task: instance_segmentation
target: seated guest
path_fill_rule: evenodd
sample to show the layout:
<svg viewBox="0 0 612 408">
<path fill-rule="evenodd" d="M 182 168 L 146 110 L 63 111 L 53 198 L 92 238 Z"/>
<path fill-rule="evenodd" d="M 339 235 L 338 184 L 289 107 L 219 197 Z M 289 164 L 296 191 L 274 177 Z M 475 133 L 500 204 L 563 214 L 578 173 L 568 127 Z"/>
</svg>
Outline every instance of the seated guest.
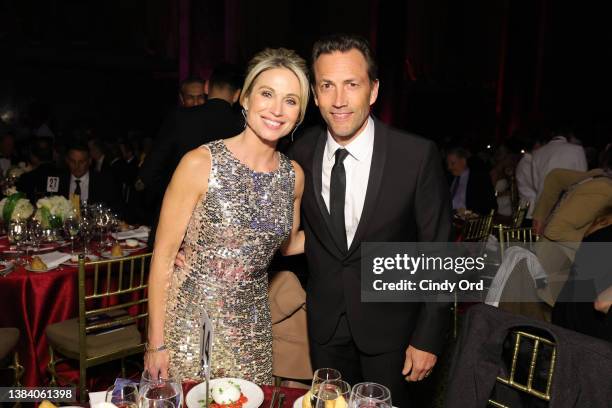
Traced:
<svg viewBox="0 0 612 408">
<path fill-rule="evenodd" d="M 89 152 L 92 159 L 93 164 L 92 169 L 98 173 L 107 172 L 109 169 L 109 161 L 106 153 L 107 149 L 103 142 L 97 138 L 93 138 L 88 141 Z"/>
<path fill-rule="evenodd" d="M 590 225 L 603 214 L 606 208 L 612 206 L 612 149 L 608 149 L 602 157 L 601 168 L 586 172 L 564 169 L 556 169 L 550 172 L 546 178 L 543 191 L 536 204 L 533 216 L 533 225 L 537 233 L 541 235 L 541 239 L 536 245 L 536 253 L 549 278 L 548 286 L 540 291 L 540 296 L 552 307 L 560 291 L 566 281 L 578 247 Z"/>
<path fill-rule="evenodd" d="M 59 189 L 61 170 L 58 169 L 54 161 L 52 140 L 45 138 L 37 138 L 32 140 L 30 147 L 30 162 L 33 170 L 22 175 L 16 183 L 17 190 L 24 193 L 30 201 L 35 202 L 40 198 L 46 196 L 59 194 Z"/>
<path fill-rule="evenodd" d="M 496 208 L 495 193 L 489 175 L 475 168 L 471 169 L 468 164 L 468 153 L 464 148 L 457 147 L 449 150 L 447 154 L 447 163 L 448 169 L 454 178 L 451 184 L 451 190 L 452 206 L 453 210 L 466 209 L 482 215 L 489 213 L 491 209 Z"/>
<path fill-rule="evenodd" d="M 117 212 L 123 213 L 123 206 L 120 199 L 118 188 L 107 175 L 90 171 L 92 162 L 89 151 L 88 146 L 81 144 L 74 144 L 68 147 L 66 155 L 66 163 L 68 167 L 68 171 L 63 174 L 60 180 L 59 193 L 70 199 L 74 195 L 78 195 L 81 201 L 87 201 L 88 204 L 97 203 L 104 203 Z"/>
<path fill-rule="evenodd" d="M 585 234 L 583 243 L 577 252 L 574 264 L 568 280 L 564 286 L 553 309 L 552 322 L 558 325 L 595 337 L 612 342 L 612 315 L 609 311 L 612 300 L 612 252 L 610 248 L 612 240 L 612 207 L 608 207 L 605 215 L 593 222 Z M 589 244 L 595 242 L 608 244 Z"/>
</svg>

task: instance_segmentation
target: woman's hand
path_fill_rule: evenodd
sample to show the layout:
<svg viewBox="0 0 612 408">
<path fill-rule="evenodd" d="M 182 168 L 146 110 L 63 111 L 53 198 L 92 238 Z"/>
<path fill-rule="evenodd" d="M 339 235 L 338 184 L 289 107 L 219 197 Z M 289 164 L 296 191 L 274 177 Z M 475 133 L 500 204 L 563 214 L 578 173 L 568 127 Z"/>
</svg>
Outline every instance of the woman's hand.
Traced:
<svg viewBox="0 0 612 408">
<path fill-rule="evenodd" d="M 163 350 L 161 351 L 157 351 L 155 352 L 149 351 L 145 353 L 144 364 L 145 370 L 149 372 L 151 379 L 156 380 L 159 378 L 168 378 L 169 358 L 169 354 L 168 350 Z"/>
</svg>

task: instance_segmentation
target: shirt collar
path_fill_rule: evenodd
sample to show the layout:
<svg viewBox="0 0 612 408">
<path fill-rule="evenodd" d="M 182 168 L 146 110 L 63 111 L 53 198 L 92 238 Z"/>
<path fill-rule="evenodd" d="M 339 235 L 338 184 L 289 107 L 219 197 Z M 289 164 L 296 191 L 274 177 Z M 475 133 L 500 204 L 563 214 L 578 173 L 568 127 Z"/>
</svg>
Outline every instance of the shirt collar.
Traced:
<svg viewBox="0 0 612 408">
<path fill-rule="evenodd" d="M 338 148 L 345 148 L 352 157 L 359 161 L 369 158 L 369 153 L 372 152 L 374 140 L 374 123 L 371 117 L 368 117 L 366 126 L 362 132 L 352 141 L 347 146 L 342 146 L 336 142 L 329 131 L 327 131 L 327 137 L 325 153 L 327 160 L 335 160 L 335 153 Z"/>
<path fill-rule="evenodd" d="M 82 183 L 90 181 L 89 180 L 89 171 L 82 176 L 83 177 L 78 178 L 81 182 L 81 186 L 82 184 Z M 71 183 L 72 183 L 77 179 L 74 175 L 71 174 Z"/>
</svg>

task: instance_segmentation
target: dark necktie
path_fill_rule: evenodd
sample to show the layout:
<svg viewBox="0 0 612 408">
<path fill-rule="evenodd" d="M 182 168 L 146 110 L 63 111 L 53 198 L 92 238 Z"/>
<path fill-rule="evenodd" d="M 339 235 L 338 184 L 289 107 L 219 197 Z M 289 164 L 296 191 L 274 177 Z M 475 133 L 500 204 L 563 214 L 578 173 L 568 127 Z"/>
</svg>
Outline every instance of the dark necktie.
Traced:
<svg viewBox="0 0 612 408">
<path fill-rule="evenodd" d="M 75 179 L 76 186 L 74 191 L 74 195 L 81 195 L 81 185 L 80 187 L 81 180 L 79 179 Z"/>
<path fill-rule="evenodd" d="M 344 211 L 346 188 L 346 175 L 343 163 L 348 154 L 348 150 L 339 148 L 335 153 L 335 162 L 331 172 L 330 185 L 330 214 L 334 227 L 339 235 L 342 239 L 343 248 L 346 249 L 346 236 Z"/>
<path fill-rule="evenodd" d="M 451 186 L 451 199 L 454 198 L 455 194 L 457 193 L 460 181 L 460 177 L 456 176 L 453 181 L 452 185 Z"/>
</svg>

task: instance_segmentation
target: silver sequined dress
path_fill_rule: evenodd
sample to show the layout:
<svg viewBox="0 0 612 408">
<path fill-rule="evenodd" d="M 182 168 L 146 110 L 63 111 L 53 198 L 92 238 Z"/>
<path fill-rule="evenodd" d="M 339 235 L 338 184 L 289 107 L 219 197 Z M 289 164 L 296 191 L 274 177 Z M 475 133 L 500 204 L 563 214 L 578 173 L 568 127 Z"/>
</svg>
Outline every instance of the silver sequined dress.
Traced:
<svg viewBox="0 0 612 408">
<path fill-rule="evenodd" d="M 243 378 L 259 384 L 270 384 L 272 380 L 272 337 L 268 295 L 267 268 L 273 255 L 292 228 L 295 175 L 291 161 L 280 153 L 280 166 L 276 171 L 266 173 L 254 172 L 235 158 L 222 140 L 206 144 L 213 158 L 206 197 L 197 204 L 190 220 L 184 241 L 186 264 L 185 268 L 175 268 L 169 287 L 164 333 L 166 344 L 170 352 L 170 368 L 172 375 L 182 379 L 198 379 L 200 372 L 200 310 L 206 310 L 213 322 L 214 336 L 211 360 L 212 378 L 225 377 Z"/>
</svg>

